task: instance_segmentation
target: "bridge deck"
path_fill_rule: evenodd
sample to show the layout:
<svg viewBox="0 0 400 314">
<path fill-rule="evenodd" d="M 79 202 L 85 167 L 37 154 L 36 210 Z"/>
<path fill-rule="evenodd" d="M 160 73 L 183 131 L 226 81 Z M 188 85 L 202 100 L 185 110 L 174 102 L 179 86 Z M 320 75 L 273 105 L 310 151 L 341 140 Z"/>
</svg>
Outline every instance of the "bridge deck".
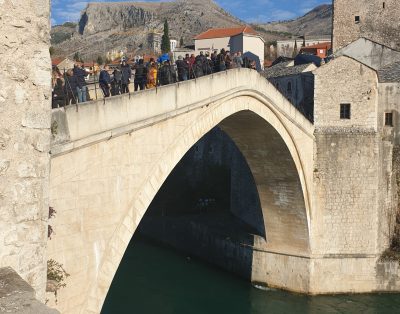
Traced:
<svg viewBox="0 0 400 314">
<path fill-rule="evenodd" d="M 52 155 L 59 154 L 88 144 L 131 132 L 135 130 L 204 106 L 225 101 L 240 96 L 248 96 L 262 99 L 267 102 L 276 113 L 284 116 L 310 136 L 313 136 L 314 128 L 313 124 L 282 95 L 277 89 L 257 72 L 249 69 L 239 68 L 202 77 L 198 79 L 165 86 L 154 89 L 116 96 L 102 100 L 94 101 L 53 110 L 52 124 L 57 130 L 52 143 Z"/>
</svg>

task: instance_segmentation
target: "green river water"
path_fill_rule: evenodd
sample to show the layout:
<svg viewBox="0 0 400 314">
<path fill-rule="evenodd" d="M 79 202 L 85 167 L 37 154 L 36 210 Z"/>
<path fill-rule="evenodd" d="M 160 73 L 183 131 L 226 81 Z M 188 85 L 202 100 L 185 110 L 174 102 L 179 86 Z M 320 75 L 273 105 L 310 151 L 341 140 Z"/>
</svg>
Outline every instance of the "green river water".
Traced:
<svg viewBox="0 0 400 314">
<path fill-rule="evenodd" d="M 118 270 L 103 308 L 102 314 L 276 314 L 302 314 L 309 313 L 313 314 L 348 313 L 379 314 L 389 314 L 400 313 L 400 294 L 360 295 L 348 295 L 311 297 L 293 294 L 275 290 L 265 291 L 256 289 L 249 283 L 235 276 L 197 260 L 190 258 L 171 249 L 159 246 L 135 236 L 132 241 Z"/>
</svg>

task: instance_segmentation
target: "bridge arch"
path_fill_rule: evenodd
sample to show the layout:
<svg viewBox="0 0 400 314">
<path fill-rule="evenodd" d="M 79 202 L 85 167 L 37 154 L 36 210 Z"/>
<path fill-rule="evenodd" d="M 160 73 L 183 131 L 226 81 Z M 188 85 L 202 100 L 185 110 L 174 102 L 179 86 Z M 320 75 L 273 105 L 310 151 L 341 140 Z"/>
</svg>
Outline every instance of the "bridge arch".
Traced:
<svg viewBox="0 0 400 314">
<path fill-rule="evenodd" d="M 308 175 L 310 168 L 310 161 L 304 152 L 305 149 L 311 156 L 313 137 L 311 129 L 294 123 L 280 111 L 279 107 L 265 94 L 253 89 L 242 89 L 202 107 L 191 123 L 180 132 L 176 138 L 167 148 L 159 159 L 154 162 L 154 167 L 148 176 L 142 179 L 141 188 L 134 196 L 129 206 L 106 248 L 106 253 L 99 267 L 98 276 L 91 285 L 83 313 L 99 313 L 105 299 L 114 276 L 131 238 L 155 195 L 174 168 L 192 146 L 214 127 L 219 126 L 231 137 L 242 152 L 248 163 L 255 179 L 263 211 L 267 240 L 263 249 L 284 254 L 307 255 L 310 251 L 310 228 L 311 210 L 310 179 Z"/>
</svg>

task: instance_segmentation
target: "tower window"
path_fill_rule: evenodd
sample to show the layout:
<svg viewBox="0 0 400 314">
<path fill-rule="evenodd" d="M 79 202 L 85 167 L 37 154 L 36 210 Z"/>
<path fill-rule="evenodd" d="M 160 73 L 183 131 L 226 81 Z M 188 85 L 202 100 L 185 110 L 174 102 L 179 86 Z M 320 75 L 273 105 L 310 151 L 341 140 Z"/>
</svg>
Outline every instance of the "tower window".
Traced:
<svg viewBox="0 0 400 314">
<path fill-rule="evenodd" d="M 360 16 L 355 16 L 355 24 L 359 24 L 360 22 Z"/>
<path fill-rule="evenodd" d="M 340 119 L 351 119 L 351 105 L 349 104 L 341 104 L 340 107 Z"/>
<path fill-rule="evenodd" d="M 385 126 L 389 126 L 392 127 L 393 125 L 393 113 L 391 112 L 386 112 L 385 115 Z"/>
<path fill-rule="evenodd" d="M 383 2 L 383 9 L 385 9 L 385 2 Z"/>
</svg>

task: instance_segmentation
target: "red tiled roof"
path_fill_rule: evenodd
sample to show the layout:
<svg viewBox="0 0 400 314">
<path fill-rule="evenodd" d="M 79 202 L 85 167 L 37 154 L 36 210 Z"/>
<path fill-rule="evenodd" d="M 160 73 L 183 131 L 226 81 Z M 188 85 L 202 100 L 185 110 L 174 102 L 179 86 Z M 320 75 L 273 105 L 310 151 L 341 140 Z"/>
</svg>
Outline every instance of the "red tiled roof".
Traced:
<svg viewBox="0 0 400 314">
<path fill-rule="evenodd" d="M 320 43 L 304 47 L 301 48 L 301 50 L 308 49 L 324 49 L 328 50 L 331 49 L 331 42 L 322 42 L 324 43 Z"/>
<path fill-rule="evenodd" d="M 267 67 L 265 68 L 270 67 L 271 67 L 273 63 L 273 61 L 267 60 L 265 60 L 264 63 L 264 67 Z"/>
<path fill-rule="evenodd" d="M 56 58 L 52 59 L 52 65 L 55 66 L 56 66 L 61 63 L 64 59 L 59 58 Z"/>
<path fill-rule="evenodd" d="M 217 38 L 230 37 L 238 35 L 243 33 L 245 34 L 254 35 L 258 35 L 258 34 L 255 30 L 248 26 L 241 26 L 243 27 L 227 28 L 220 28 L 210 29 L 205 32 L 202 33 L 195 37 L 196 40 L 207 39 Z"/>
</svg>

